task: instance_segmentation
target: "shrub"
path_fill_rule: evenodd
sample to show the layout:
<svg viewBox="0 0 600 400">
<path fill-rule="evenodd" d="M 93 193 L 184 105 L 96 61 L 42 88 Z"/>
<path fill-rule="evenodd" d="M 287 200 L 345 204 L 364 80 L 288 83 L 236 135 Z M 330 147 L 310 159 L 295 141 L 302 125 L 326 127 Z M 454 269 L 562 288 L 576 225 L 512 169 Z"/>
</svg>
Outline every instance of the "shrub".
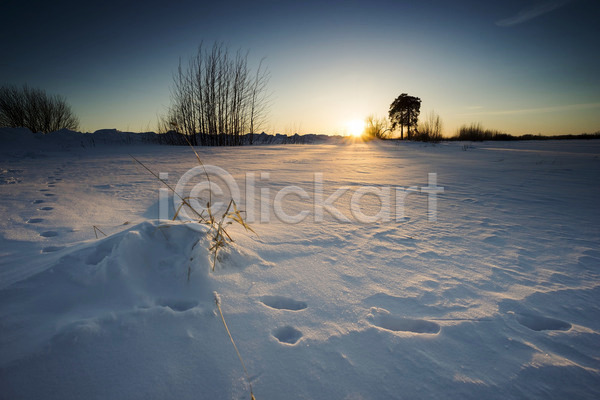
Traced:
<svg viewBox="0 0 600 400">
<path fill-rule="evenodd" d="M 383 139 L 390 136 L 391 132 L 387 119 L 378 117 L 373 114 L 369 114 L 365 119 L 364 136 L 370 138 L 374 138 Z"/>
<path fill-rule="evenodd" d="M 0 126 L 7 127 L 25 127 L 29 129 L 33 132 L 42 132 L 47 133 L 63 129 L 77 130 L 79 125 L 79 120 L 74 114 L 64 98 L 58 95 L 51 96 L 46 94 L 44 90 L 32 88 L 25 85 L 21 88 L 14 86 L 4 86 L 0 88 Z"/>
<path fill-rule="evenodd" d="M 424 122 L 418 125 L 418 129 L 416 133 L 413 137 L 414 140 L 422 141 L 427 142 L 432 142 L 436 143 L 442 141 L 442 122 L 438 114 L 433 111 L 431 111 L 427 116 Z"/>
<path fill-rule="evenodd" d="M 496 140 L 510 140 L 514 138 L 514 137 L 508 134 L 495 130 L 489 130 L 482 127 L 480 123 L 473 123 L 470 125 L 464 125 L 460 127 L 455 138 L 456 140 L 473 141 Z"/>
</svg>

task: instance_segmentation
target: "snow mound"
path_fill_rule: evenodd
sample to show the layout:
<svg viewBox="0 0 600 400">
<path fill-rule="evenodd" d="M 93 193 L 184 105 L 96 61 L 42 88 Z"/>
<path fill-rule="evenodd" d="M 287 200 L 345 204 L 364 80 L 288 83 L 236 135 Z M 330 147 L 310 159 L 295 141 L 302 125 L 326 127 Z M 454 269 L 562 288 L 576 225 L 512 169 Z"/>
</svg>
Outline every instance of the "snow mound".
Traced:
<svg viewBox="0 0 600 400">
<path fill-rule="evenodd" d="M 34 333 L 40 334 L 38 342 L 43 343 L 51 337 L 80 324 L 84 320 L 86 326 L 94 325 L 93 321 L 106 315 L 130 312 L 134 310 L 162 307 L 177 311 L 185 311 L 202 305 L 211 308 L 212 298 L 209 271 L 208 237 L 200 231 L 190 229 L 183 224 L 161 224 L 144 222 L 118 234 L 67 250 L 63 256 L 46 270 L 12 286 L 1 294 L 3 305 L 14 303 L 19 299 L 28 298 L 28 308 L 32 310 L 43 310 L 36 319 L 25 321 L 12 332 L 5 332 L 2 338 L 3 345 Z M 26 352 L 35 350 L 12 346 L 2 356 L 2 362 L 25 356 Z M 3 313 L 2 317 L 12 319 L 20 316 Z"/>
<path fill-rule="evenodd" d="M 47 269 L 0 292 L 0 325 L 4 326 L 0 340 L 0 371 L 8 397 L 13 391 L 28 398 L 41 398 L 50 390 L 58 391 L 65 398 L 76 397 L 77 391 L 128 398 L 144 397 L 136 385 L 158 373 L 162 374 L 191 361 L 177 351 L 185 353 L 194 348 L 189 342 L 201 337 L 202 357 L 209 357 L 210 336 L 225 340 L 220 323 L 214 316 L 213 286 L 220 272 L 211 274 L 212 256 L 209 252 L 210 240 L 204 227 L 172 222 L 144 222 L 115 235 L 64 250 L 60 258 Z M 235 271 L 235 265 L 243 263 L 244 253 L 229 245 L 217 265 L 220 271 Z M 34 385 L 26 385 L 21 381 L 32 373 L 41 379 Z M 67 388 L 61 387 L 61 381 L 77 382 L 77 376 L 86 386 L 71 385 Z M 207 378 L 218 381 L 218 362 Z M 160 398 L 161 388 L 152 387 L 147 389 Z M 107 379 L 118 371 L 122 371 L 122 378 Z M 102 388 L 109 380 L 115 382 L 116 387 Z M 141 369 L 141 373 L 132 374 L 130 368 Z M 85 365 L 87 371 L 78 370 L 77 365 Z M 233 268 L 224 259 L 234 260 Z M 168 344 L 168 350 L 159 348 Z M 223 387 L 231 386 L 223 382 Z"/>
</svg>

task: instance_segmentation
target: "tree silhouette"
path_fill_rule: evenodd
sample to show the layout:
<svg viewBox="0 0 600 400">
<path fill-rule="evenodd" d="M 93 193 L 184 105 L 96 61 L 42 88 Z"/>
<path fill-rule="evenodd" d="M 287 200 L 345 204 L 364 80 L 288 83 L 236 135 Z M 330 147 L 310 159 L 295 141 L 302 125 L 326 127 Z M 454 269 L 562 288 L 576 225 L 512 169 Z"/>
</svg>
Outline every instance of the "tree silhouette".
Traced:
<svg viewBox="0 0 600 400">
<path fill-rule="evenodd" d="M 365 122 L 364 135 L 369 138 L 384 139 L 389 136 L 390 132 L 389 125 L 387 121 L 384 117 L 381 118 L 373 114 L 371 114 L 366 117 Z"/>
<path fill-rule="evenodd" d="M 404 92 L 394 100 L 390 106 L 389 115 L 392 130 L 396 129 L 397 126 L 400 126 L 401 132 L 401 139 L 404 139 L 404 127 L 407 127 L 407 137 L 410 141 L 413 131 L 416 131 L 420 110 L 421 98 L 410 96 Z"/>
<path fill-rule="evenodd" d="M 21 88 L 14 86 L 6 86 L 0 87 L 0 127 L 25 127 L 29 129 L 33 132 L 40 132 L 47 133 L 63 129 L 67 129 L 74 130 L 78 129 L 79 121 L 64 98 L 58 95 L 48 95 L 43 89 L 31 88 L 25 85 Z"/>
<path fill-rule="evenodd" d="M 193 145 L 221 146 L 226 145 L 239 145 L 243 143 L 242 136 L 246 133 L 250 133 L 249 140 L 252 144 L 252 135 L 264 124 L 267 113 L 268 95 L 266 91 L 269 75 L 261 60 L 255 73 L 248 64 L 248 52 L 238 51 L 233 55 L 224 44 L 215 42 L 211 48 L 204 48 L 201 43 L 196 54 L 190 59 L 187 67 L 180 62 L 179 68 L 173 77 L 173 87 L 171 91 L 171 106 L 159 122 L 159 131 L 166 132 L 175 129 L 176 133 L 186 135 L 188 140 L 178 142 L 184 144 L 188 141 Z"/>
</svg>

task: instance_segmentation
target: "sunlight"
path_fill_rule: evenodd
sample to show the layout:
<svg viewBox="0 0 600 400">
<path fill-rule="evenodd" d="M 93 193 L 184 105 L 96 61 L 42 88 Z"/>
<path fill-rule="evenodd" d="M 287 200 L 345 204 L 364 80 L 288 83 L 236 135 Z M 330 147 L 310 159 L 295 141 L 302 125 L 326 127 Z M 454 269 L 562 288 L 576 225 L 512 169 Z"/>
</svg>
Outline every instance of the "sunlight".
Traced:
<svg viewBox="0 0 600 400">
<path fill-rule="evenodd" d="M 347 133 L 349 136 L 358 137 L 362 136 L 365 126 L 364 122 L 365 121 L 356 119 L 357 120 L 352 120 L 347 122 L 346 125 L 346 129 Z"/>
</svg>

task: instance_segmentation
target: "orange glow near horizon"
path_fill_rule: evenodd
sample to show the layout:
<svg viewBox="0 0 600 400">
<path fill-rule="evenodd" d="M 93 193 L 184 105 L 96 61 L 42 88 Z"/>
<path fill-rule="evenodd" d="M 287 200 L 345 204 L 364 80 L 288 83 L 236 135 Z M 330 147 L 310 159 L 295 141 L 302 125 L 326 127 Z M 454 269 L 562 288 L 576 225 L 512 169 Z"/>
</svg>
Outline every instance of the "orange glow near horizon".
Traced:
<svg viewBox="0 0 600 400">
<path fill-rule="evenodd" d="M 365 124 L 363 120 L 356 119 L 354 120 L 348 121 L 346 124 L 346 129 L 347 135 L 354 137 L 360 137 L 362 136 L 364 132 Z"/>
</svg>

